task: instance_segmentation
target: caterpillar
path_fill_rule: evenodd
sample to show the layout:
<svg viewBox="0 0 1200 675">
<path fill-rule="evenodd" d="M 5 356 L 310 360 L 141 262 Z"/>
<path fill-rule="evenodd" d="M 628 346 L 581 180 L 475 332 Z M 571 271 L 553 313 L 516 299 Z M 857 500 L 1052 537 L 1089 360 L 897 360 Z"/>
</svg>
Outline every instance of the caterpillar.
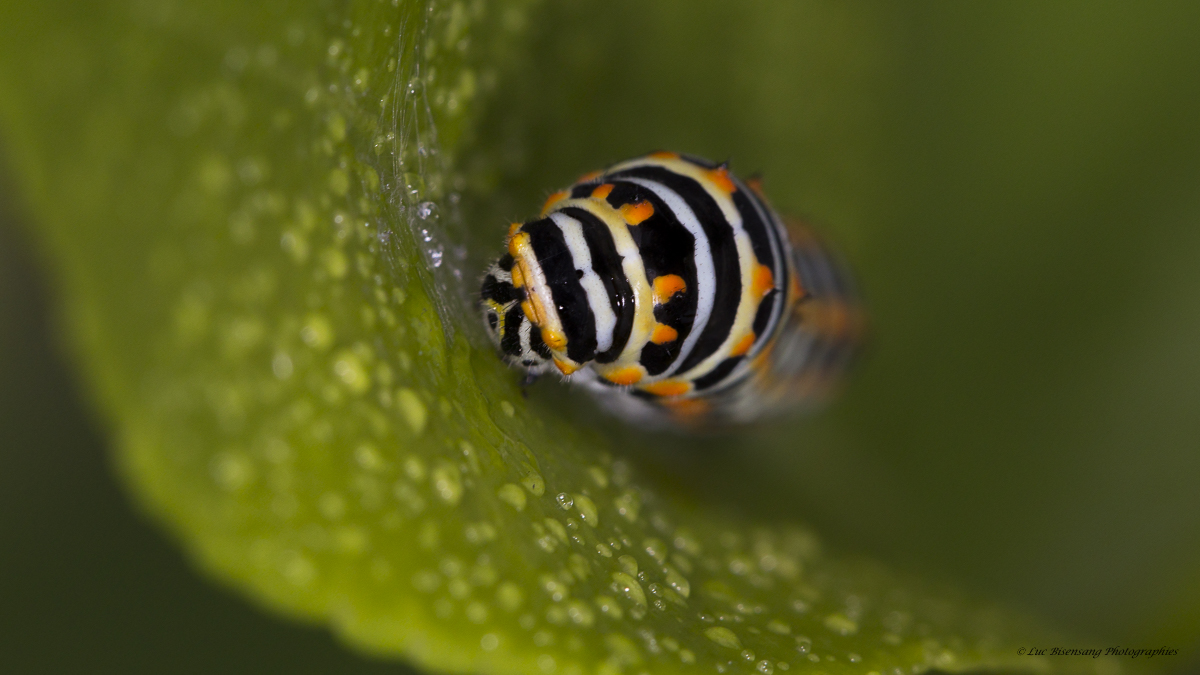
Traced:
<svg viewBox="0 0 1200 675">
<path fill-rule="evenodd" d="M 746 184 L 731 173 L 727 165 L 671 152 L 657 152 L 582 176 L 575 184 L 550 196 L 536 219 L 510 225 L 504 254 L 489 265 L 481 285 L 480 301 L 488 332 L 505 361 L 533 377 L 554 371 L 595 393 L 607 408 L 633 421 L 689 427 L 741 423 L 823 399 L 852 358 L 862 337 L 864 320 L 851 280 L 843 266 L 806 226 L 783 221 L 768 204 L 756 180 Z"/>
</svg>

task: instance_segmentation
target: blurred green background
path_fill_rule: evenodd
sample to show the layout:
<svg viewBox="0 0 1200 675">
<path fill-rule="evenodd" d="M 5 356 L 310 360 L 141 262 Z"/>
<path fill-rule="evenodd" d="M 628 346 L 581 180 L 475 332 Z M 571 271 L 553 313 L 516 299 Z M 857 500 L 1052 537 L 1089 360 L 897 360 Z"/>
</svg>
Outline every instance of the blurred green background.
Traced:
<svg viewBox="0 0 1200 675">
<path fill-rule="evenodd" d="M 1159 665 L 1181 673 L 1200 664 L 1200 247 L 1200 9 L 1192 3 L 874 4 L 548 2 L 537 12 L 529 61 L 508 76 L 482 123 L 479 146 L 465 159 L 467 173 L 496 191 L 469 195 L 472 220 L 502 222 L 531 213 L 547 192 L 586 170 L 658 147 L 732 159 L 735 171 L 764 173 L 767 191 L 780 211 L 807 216 L 839 244 L 858 271 L 873 317 L 873 344 L 842 400 L 819 419 L 775 423 L 736 437 L 709 439 L 687 453 L 669 448 L 646 461 L 682 488 L 750 511 L 808 520 L 831 544 L 1034 610 L 1087 638 L 1081 646 L 1175 646 L 1182 654 Z M 323 631 L 276 621 L 192 573 L 180 553 L 132 510 L 111 477 L 105 456 L 105 423 L 90 416 L 56 338 L 50 280 L 37 263 L 28 214 L 8 175 L 0 192 L 0 447 L 0 656 L 25 672 L 404 672 L 344 651 Z M 551 409 L 557 389 L 543 387 L 534 397 Z M 471 254 L 486 257 L 494 244 L 479 237 Z"/>
<path fill-rule="evenodd" d="M 781 212 L 806 216 L 838 243 L 858 272 L 873 320 L 873 343 L 845 395 L 828 413 L 806 422 L 784 421 L 740 437 L 681 443 L 658 459 L 659 469 L 698 494 L 758 513 L 799 514 L 833 543 L 1033 609 L 1106 645 L 1164 641 L 1190 655 L 1161 666 L 1195 669 L 1200 626 L 1200 327 L 1200 8 L 1193 4 L 1015 3 L 803 4 L 727 6 L 660 1 L 639 11 L 637 22 L 604 17 L 579 4 L 556 8 L 547 21 L 576 28 L 545 37 L 536 74 L 509 91 L 491 133 L 526 151 L 500 193 L 512 198 L 511 217 L 566 177 L 649 148 L 664 147 L 725 159 L 742 173 L 763 172 L 767 193 Z M 537 133 L 569 115 L 582 132 L 564 137 Z M 689 57 L 669 78 L 644 64 L 675 60 L 681 52 Z M 672 20 L 687 15 L 708 29 L 676 33 Z"/>
</svg>

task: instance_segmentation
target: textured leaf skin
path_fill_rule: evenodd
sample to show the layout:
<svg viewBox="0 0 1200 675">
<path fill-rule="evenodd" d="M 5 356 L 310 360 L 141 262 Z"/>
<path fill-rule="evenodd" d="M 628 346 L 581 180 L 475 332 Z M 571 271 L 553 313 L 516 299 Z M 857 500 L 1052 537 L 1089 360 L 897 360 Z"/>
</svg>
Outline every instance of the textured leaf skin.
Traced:
<svg viewBox="0 0 1200 675">
<path fill-rule="evenodd" d="M 806 528 L 744 519 L 679 497 L 612 453 L 605 438 L 532 410 L 464 312 L 455 269 L 472 278 L 454 246 L 466 239 L 457 210 L 456 159 L 471 137 L 470 112 L 517 47 L 530 8 L 523 4 L 356 2 L 339 3 L 138 4 L 128 8 L 80 7 L 73 23 L 37 25 L 41 13 L 22 18 L 13 30 L 45 36 L 2 71 L 3 124 L 61 284 L 78 358 L 118 440 L 120 463 L 131 487 L 210 572 L 283 614 L 326 623 L 358 647 L 444 671 L 501 673 L 780 672 L 866 673 L 1095 667 L 1090 661 L 1043 661 L 1015 655 L 1039 630 L 1025 622 L 890 574 L 876 565 L 830 557 Z"/>
</svg>

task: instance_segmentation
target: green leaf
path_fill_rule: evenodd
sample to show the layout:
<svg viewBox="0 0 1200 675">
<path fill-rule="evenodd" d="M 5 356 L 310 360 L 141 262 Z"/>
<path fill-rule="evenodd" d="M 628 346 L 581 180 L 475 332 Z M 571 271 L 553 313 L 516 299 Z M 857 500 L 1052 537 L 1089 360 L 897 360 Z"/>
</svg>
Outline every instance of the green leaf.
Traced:
<svg viewBox="0 0 1200 675">
<path fill-rule="evenodd" d="M 0 114 L 9 148 L 59 280 L 75 351 L 112 429 L 128 484 L 210 573 L 281 613 L 327 624 L 360 649 L 446 671 L 503 673 L 782 672 L 864 673 L 984 670 L 1086 670 L 1091 663 L 1018 656 L 1017 648 L 1047 635 L 1033 623 L 861 562 L 828 554 L 805 526 L 736 513 L 629 459 L 680 442 L 628 432 L 604 434 L 570 403 L 528 402 L 484 341 L 465 300 L 480 260 L 500 245 L 504 215 L 532 212 L 536 192 L 570 182 L 565 168 L 584 170 L 643 150 L 637 97 L 583 109 L 563 101 L 540 108 L 530 95 L 553 75 L 581 74 L 565 91 L 587 90 L 588 77 L 665 60 L 671 44 L 636 35 L 646 49 L 625 62 L 604 61 L 594 33 L 579 32 L 574 61 L 545 65 L 530 48 L 532 24 L 555 13 L 527 2 L 354 2 L 73 4 L 66 18 L 43 6 L 21 8 L 3 29 Z M 763 68 L 740 80 L 741 95 L 763 95 L 762 125 L 729 133 L 765 144 L 793 121 L 769 105 L 778 73 Z M 697 114 L 661 143 L 691 142 L 716 155 L 723 141 Z M 863 43 L 862 69 L 874 68 L 870 27 L 850 22 L 818 50 Z M 664 92 L 739 79 L 705 60 L 705 67 L 664 85 Z M 730 41 L 721 59 L 755 58 L 758 31 Z M 720 36 L 735 17 L 716 12 L 693 27 Z M 742 109 L 719 102 L 704 120 L 739 121 Z M 516 174 L 530 176 L 522 186 L 495 193 Z M 756 31 L 783 30 L 764 12 Z M 836 221 L 839 210 L 814 198 L 815 207 Z M 806 74 L 818 88 L 831 73 Z"/>
</svg>

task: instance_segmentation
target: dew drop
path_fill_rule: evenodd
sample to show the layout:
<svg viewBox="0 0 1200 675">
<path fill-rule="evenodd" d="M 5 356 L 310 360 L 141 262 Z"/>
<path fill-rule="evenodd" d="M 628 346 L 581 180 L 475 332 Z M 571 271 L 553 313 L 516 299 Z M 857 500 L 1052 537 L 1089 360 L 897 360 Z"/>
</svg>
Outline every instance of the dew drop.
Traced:
<svg viewBox="0 0 1200 675">
<path fill-rule="evenodd" d="M 607 488 L 609 482 L 608 478 L 603 469 L 597 466 L 592 466 L 588 468 L 588 472 L 594 482 L 601 488 Z"/>
<path fill-rule="evenodd" d="M 300 263 L 306 261 L 308 254 L 308 241 L 302 234 L 294 231 L 288 231 L 281 235 L 280 243 L 281 247 L 290 255 L 295 262 Z"/>
<path fill-rule="evenodd" d="M 432 474 L 432 480 L 435 491 L 442 500 L 451 505 L 457 504 L 462 495 L 462 485 L 458 469 L 450 464 L 443 464 L 435 468 Z"/>
<path fill-rule="evenodd" d="M 285 578 L 290 582 L 298 586 L 302 586 L 310 584 L 316 578 L 316 568 L 312 562 L 306 557 L 297 553 L 293 553 L 288 556 L 282 567 L 282 571 Z"/>
<path fill-rule="evenodd" d="M 697 555 L 702 551 L 699 543 L 689 530 L 681 528 L 675 532 L 675 536 L 672 542 L 676 549 L 690 555 Z"/>
<path fill-rule="evenodd" d="M 401 388 L 396 393 L 396 401 L 401 415 L 415 435 L 420 435 L 425 427 L 427 419 L 427 409 L 414 390 L 406 388 Z"/>
<path fill-rule="evenodd" d="M 249 458 L 239 453 L 228 452 L 219 454 L 213 461 L 211 471 L 215 482 L 223 489 L 230 491 L 241 489 L 252 481 L 254 477 L 254 470 L 253 465 Z"/>
<path fill-rule="evenodd" d="M 573 600 L 568 605 L 567 610 L 567 614 L 572 623 L 586 628 L 591 626 L 594 621 L 594 613 L 590 607 L 577 600 Z"/>
<path fill-rule="evenodd" d="M 361 394 L 367 391 L 371 385 L 370 376 L 359 358 L 353 353 L 347 350 L 338 354 L 334 361 L 333 369 L 337 377 L 352 394 Z"/>
<path fill-rule="evenodd" d="M 439 565 L 439 569 L 443 575 L 449 578 L 457 577 L 462 574 L 463 568 L 462 564 L 456 557 L 450 556 L 442 560 Z"/>
<path fill-rule="evenodd" d="M 772 620 L 767 625 L 767 629 L 777 634 L 785 635 L 791 632 L 791 627 L 787 624 L 778 620 Z"/>
<path fill-rule="evenodd" d="M 618 591 L 622 593 L 631 600 L 638 606 L 643 608 L 647 605 L 645 594 L 638 581 L 632 576 L 623 572 L 617 572 L 612 574 L 612 578 Z"/>
<path fill-rule="evenodd" d="M 591 570 L 588 561 L 584 556 L 577 553 L 572 553 L 568 560 L 568 567 L 576 579 L 581 580 L 587 579 L 591 575 Z"/>
<path fill-rule="evenodd" d="M 585 523 L 593 527 L 598 526 L 598 510 L 595 504 L 589 497 L 577 493 L 574 497 L 574 504 L 580 515 L 580 519 Z"/>
<path fill-rule="evenodd" d="M 565 527 L 559 522 L 551 518 L 547 518 L 543 520 L 544 527 L 551 532 L 561 542 L 566 543 L 568 538 Z"/>
<path fill-rule="evenodd" d="M 317 314 L 310 314 L 300 332 L 300 337 L 305 344 L 315 349 L 322 351 L 328 348 L 333 343 L 333 330 L 331 324 L 324 316 Z"/>
<path fill-rule="evenodd" d="M 481 545 L 494 540 L 497 535 L 495 527 L 487 522 L 479 522 L 465 527 L 464 532 L 464 536 L 467 541 L 472 544 Z"/>
<path fill-rule="evenodd" d="M 660 564 L 664 562 L 668 551 L 662 541 L 654 538 L 651 538 L 644 541 L 643 544 L 645 551 Z"/>
<path fill-rule="evenodd" d="M 637 519 L 640 505 L 635 494 L 629 490 L 614 499 L 614 505 L 619 514 L 631 522 L 636 521 Z"/>
<path fill-rule="evenodd" d="M 484 623 L 487 619 L 488 614 L 486 606 L 479 602 L 470 602 L 465 609 L 466 618 L 473 623 L 478 624 Z"/>
<path fill-rule="evenodd" d="M 556 500 L 562 510 L 569 510 L 574 506 L 574 501 L 572 497 L 565 493 L 560 493 L 556 496 Z"/>
<path fill-rule="evenodd" d="M 338 113 L 334 113 L 328 121 L 327 126 L 328 131 L 331 138 L 334 142 L 340 142 L 345 139 L 346 135 L 347 125 L 345 118 Z"/>
<path fill-rule="evenodd" d="M 620 620 L 623 616 L 623 612 L 615 599 L 608 596 L 597 596 L 594 601 L 600 612 L 614 620 Z"/>
<path fill-rule="evenodd" d="M 509 612 L 514 612 L 520 607 L 523 601 L 523 594 L 520 588 L 514 582 L 506 581 L 497 586 L 496 599 L 501 608 Z"/>
<path fill-rule="evenodd" d="M 544 574 L 538 579 L 542 587 L 554 602 L 561 602 L 568 596 L 568 589 L 566 585 L 549 574 Z"/>
<path fill-rule="evenodd" d="M 705 636 L 712 641 L 722 646 L 732 649 L 741 649 L 741 643 L 738 637 L 730 630 L 723 627 L 718 626 L 705 629 Z"/>
<path fill-rule="evenodd" d="M 340 196 L 344 196 L 348 193 L 350 185 L 350 180 L 348 174 L 343 170 L 339 168 L 335 168 L 330 172 L 329 179 L 329 186 L 335 195 Z"/>
<path fill-rule="evenodd" d="M 419 219 L 426 220 L 437 217 L 437 205 L 431 201 L 425 201 L 418 204 L 416 208 L 416 214 Z"/>
<path fill-rule="evenodd" d="M 385 465 L 385 461 L 380 453 L 373 445 L 367 444 L 361 444 L 355 451 L 355 458 L 360 467 L 368 471 L 379 471 L 383 469 Z"/>
<path fill-rule="evenodd" d="M 275 355 L 272 361 L 272 372 L 279 380 L 285 380 L 291 377 L 294 369 L 292 360 L 287 354 L 280 352 Z"/>
<path fill-rule="evenodd" d="M 689 597 L 690 593 L 690 584 L 687 579 L 672 567 L 667 566 L 665 569 L 665 580 L 667 584 L 685 598 Z"/>
<path fill-rule="evenodd" d="M 415 455 L 409 455 L 404 462 L 404 470 L 406 475 L 414 481 L 418 481 L 423 480 L 426 474 L 426 468 L 424 463 L 421 458 Z"/>
<path fill-rule="evenodd" d="M 836 613 L 827 616 L 824 621 L 824 625 L 830 630 L 843 636 L 847 636 L 855 634 L 858 630 L 858 624 L 844 614 Z"/>
<path fill-rule="evenodd" d="M 531 472 L 521 479 L 521 483 L 530 493 L 536 497 L 542 496 L 545 491 L 545 482 L 541 475 L 535 472 Z"/>
<path fill-rule="evenodd" d="M 519 487 L 512 483 L 507 483 L 499 488 L 497 492 L 497 497 L 512 507 L 520 513 L 525 508 L 526 502 L 526 497 L 524 491 Z"/>
</svg>

